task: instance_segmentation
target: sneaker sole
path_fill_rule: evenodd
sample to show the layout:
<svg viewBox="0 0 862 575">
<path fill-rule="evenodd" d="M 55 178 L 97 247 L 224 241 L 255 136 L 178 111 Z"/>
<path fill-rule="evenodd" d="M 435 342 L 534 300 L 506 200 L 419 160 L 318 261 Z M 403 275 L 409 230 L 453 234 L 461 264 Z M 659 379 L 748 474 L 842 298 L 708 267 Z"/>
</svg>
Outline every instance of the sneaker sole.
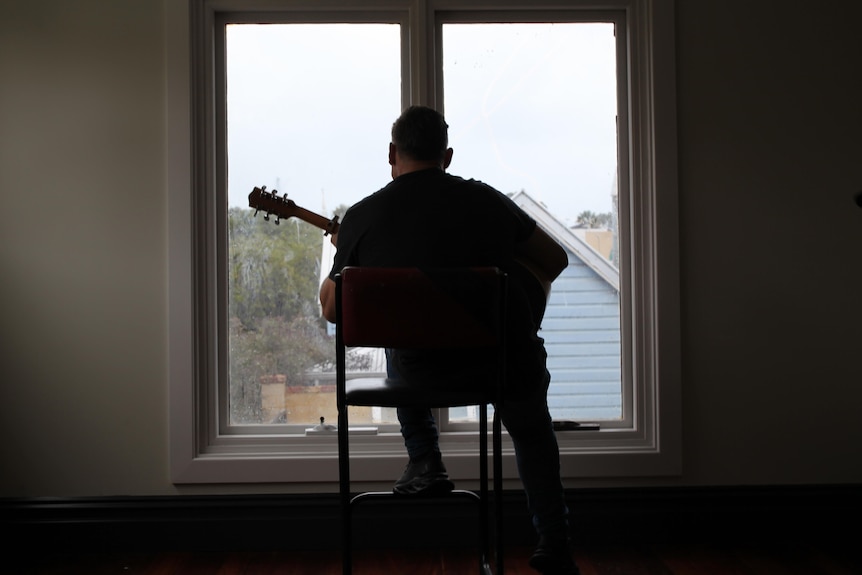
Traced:
<svg viewBox="0 0 862 575">
<path fill-rule="evenodd" d="M 408 485 L 402 486 L 397 486 L 393 488 L 393 492 L 398 495 L 407 496 L 435 496 L 450 493 L 454 488 L 454 483 L 449 480 L 441 479 L 423 486 Z"/>
</svg>

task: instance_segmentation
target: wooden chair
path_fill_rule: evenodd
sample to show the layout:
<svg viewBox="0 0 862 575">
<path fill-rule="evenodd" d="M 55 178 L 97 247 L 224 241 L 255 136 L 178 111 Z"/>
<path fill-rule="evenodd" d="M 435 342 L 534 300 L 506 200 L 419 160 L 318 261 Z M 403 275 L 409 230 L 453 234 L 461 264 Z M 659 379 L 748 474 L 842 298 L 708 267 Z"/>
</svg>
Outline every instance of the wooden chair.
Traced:
<svg viewBox="0 0 862 575">
<path fill-rule="evenodd" d="M 493 530 L 496 573 L 502 575 L 503 564 L 501 499 L 502 485 L 501 446 L 501 423 L 495 409 L 492 426 L 494 514 L 490 510 L 488 480 L 488 405 L 501 402 L 505 380 L 506 275 L 496 268 L 472 268 L 440 269 L 347 267 L 336 278 L 336 331 L 339 473 L 342 526 L 343 574 L 350 575 L 352 567 L 353 508 L 358 502 L 396 496 L 406 504 L 410 504 L 410 496 L 397 496 L 390 492 L 351 493 L 348 406 L 415 407 L 440 408 L 479 405 L 479 491 L 454 490 L 451 496 L 466 496 L 478 504 L 480 544 L 479 573 L 491 575 L 490 544 Z M 484 379 L 466 378 L 472 384 L 445 390 L 384 378 L 346 379 L 346 357 L 347 347 L 376 347 L 400 349 L 448 350 L 473 348 L 484 357 L 494 353 L 493 365 L 482 365 Z"/>
</svg>

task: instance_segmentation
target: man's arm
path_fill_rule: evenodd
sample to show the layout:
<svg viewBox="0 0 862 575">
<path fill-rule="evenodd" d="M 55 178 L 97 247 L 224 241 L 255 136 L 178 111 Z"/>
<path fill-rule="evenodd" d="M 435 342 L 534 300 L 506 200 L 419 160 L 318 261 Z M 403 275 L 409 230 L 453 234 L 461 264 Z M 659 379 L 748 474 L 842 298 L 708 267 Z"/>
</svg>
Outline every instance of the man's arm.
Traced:
<svg viewBox="0 0 862 575">
<path fill-rule="evenodd" d="M 335 282 L 328 277 L 322 282 L 319 293 L 319 298 L 322 308 L 323 316 L 329 321 L 334 323 L 336 318 L 335 303 Z M 338 231 L 330 236 L 330 240 L 333 246 L 337 249 Z"/>
<path fill-rule="evenodd" d="M 336 318 L 336 311 L 335 298 L 336 296 L 335 283 L 331 278 L 327 277 L 322 283 L 320 289 L 319 297 L 322 308 L 323 316 L 329 321 L 334 323 Z"/>
</svg>

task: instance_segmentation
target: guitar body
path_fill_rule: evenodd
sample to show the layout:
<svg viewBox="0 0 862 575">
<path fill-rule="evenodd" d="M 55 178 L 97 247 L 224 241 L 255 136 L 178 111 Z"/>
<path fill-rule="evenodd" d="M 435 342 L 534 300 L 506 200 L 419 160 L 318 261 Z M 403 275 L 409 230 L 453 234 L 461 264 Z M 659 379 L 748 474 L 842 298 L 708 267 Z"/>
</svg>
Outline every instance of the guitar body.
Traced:
<svg viewBox="0 0 862 575">
<path fill-rule="evenodd" d="M 544 292 L 547 299 L 550 295 L 551 287 L 553 279 L 549 278 L 535 265 L 531 261 L 524 257 L 516 257 L 514 259 L 516 263 L 528 271 L 541 287 Z"/>
</svg>

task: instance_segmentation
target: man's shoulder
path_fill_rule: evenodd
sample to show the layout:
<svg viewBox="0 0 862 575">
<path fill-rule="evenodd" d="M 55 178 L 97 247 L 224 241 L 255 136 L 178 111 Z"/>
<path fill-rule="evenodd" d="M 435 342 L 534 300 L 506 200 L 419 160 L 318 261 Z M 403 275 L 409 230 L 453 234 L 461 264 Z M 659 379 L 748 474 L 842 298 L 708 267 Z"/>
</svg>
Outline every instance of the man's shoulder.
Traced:
<svg viewBox="0 0 862 575">
<path fill-rule="evenodd" d="M 482 189 L 499 193 L 497 189 L 482 180 L 471 178 L 467 178 L 452 174 L 447 173 L 446 177 L 450 178 L 453 183 Z"/>
<path fill-rule="evenodd" d="M 386 191 L 391 187 L 392 183 L 391 181 L 388 185 L 372 193 L 353 204 L 349 209 L 347 213 L 357 213 L 374 209 L 374 205 L 381 201 L 385 200 Z"/>
</svg>

